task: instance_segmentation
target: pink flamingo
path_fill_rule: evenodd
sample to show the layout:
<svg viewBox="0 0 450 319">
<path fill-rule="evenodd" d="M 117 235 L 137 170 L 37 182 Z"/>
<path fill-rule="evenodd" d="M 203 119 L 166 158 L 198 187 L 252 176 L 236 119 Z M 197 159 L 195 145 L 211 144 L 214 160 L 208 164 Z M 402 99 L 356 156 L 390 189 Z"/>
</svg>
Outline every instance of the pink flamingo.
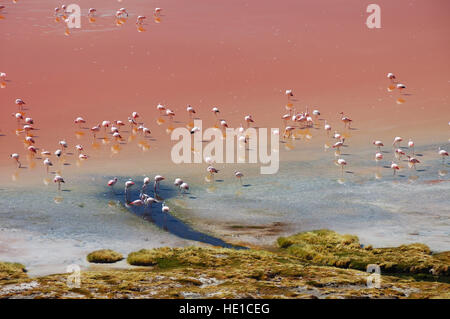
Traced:
<svg viewBox="0 0 450 319">
<path fill-rule="evenodd" d="M 344 171 L 344 167 L 348 164 L 347 163 L 344 159 L 340 158 L 336 161 L 337 165 L 339 165 L 341 168 L 341 173 L 343 176 Z"/>
<path fill-rule="evenodd" d="M 160 182 L 164 180 L 165 179 L 164 177 L 160 175 L 156 175 L 154 179 L 154 190 L 155 194 L 158 187 L 158 191 L 160 188 Z"/>
<path fill-rule="evenodd" d="M 381 150 L 379 149 L 385 145 L 381 142 L 383 141 L 377 140 L 375 141 L 373 141 L 373 143 L 377 148 L 378 152 L 379 151 Z"/>
<path fill-rule="evenodd" d="M 57 175 L 55 176 L 53 181 L 58 184 L 58 191 L 61 190 L 61 183 L 65 183 L 64 179 L 61 176 Z"/>
<path fill-rule="evenodd" d="M 408 161 L 411 166 L 414 167 L 415 171 L 416 169 L 416 164 L 420 163 L 420 161 L 414 157 L 412 157 L 408 155 L 407 158 L 408 156 Z"/>
<path fill-rule="evenodd" d="M 398 165 L 399 164 L 397 164 L 394 162 L 392 162 L 391 165 L 391 169 L 393 169 L 393 175 L 396 175 L 396 171 L 400 169 Z"/>
<path fill-rule="evenodd" d="M 127 203 L 128 201 L 128 192 L 129 188 L 130 188 L 134 185 L 136 184 L 131 180 L 129 180 L 125 182 L 125 199 Z"/>
<path fill-rule="evenodd" d="M 18 166 L 18 168 L 21 168 L 21 162 L 19 160 L 19 154 L 15 153 L 11 154 L 10 156 L 14 161 L 15 159 L 15 161 Z"/>
</svg>

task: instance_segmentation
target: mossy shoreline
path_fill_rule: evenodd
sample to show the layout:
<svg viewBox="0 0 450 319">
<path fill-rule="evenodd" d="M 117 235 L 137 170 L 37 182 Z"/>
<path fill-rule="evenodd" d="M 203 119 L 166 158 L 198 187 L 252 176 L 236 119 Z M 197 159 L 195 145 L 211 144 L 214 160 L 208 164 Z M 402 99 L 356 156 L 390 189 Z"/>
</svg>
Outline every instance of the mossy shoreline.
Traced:
<svg viewBox="0 0 450 319">
<path fill-rule="evenodd" d="M 270 251 L 262 249 L 237 250 L 211 247 L 199 247 L 142 249 L 128 254 L 127 262 L 135 267 L 128 269 L 101 269 L 81 271 L 81 287 L 68 287 L 67 282 L 68 274 L 58 274 L 29 279 L 22 264 L 0 263 L 0 298 L 186 298 L 445 298 L 450 299 L 449 269 L 449 252 L 434 254 L 423 244 L 404 245 L 392 248 L 361 247 L 356 236 L 338 234 L 328 230 L 318 230 L 279 238 L 277 242 L 279 248 Z M 122 259 L 122 255 L 110 250 L 101 250 L 89 254 L 88 260 L 108 263 Z M 378 264 L 382 270 L 380 288 L 370 288 L 367 283 L 369 274 L 365 271 L 368 264 Z"/>
</svg>

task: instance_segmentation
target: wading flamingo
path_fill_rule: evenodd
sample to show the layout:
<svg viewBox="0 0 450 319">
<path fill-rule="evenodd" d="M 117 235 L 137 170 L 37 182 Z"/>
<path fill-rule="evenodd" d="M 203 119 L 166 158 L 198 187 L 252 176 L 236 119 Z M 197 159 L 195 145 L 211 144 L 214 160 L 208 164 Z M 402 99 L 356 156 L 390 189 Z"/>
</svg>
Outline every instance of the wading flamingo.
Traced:
<svg viewBox="0 0 450 319">
<path fill-rule="evenodd" d="M 108 181 L 107 185 L 113 189 L 113 187 L 117 182 L 118 181 L 117 177 L 114 177 L 114 178 Z"/>
<path fill-rule="evenodd" d="M 442 157 L 442 161 L 444 162 L 446 156 L 447 158 L 449 155 L 449 153 L 445 150 L 440 147 L 439 148 L 438 154 Z"/>
<path fill-rule="evenodd" d="M 196 113 L 195 109 L 190 105 L 188 105 L 186 109 L 186 110 L 188 113 L 190 118 Z"/>
<path fill-rule="evenodd" d="M 344 167 L 348 164 L 347 163 L 344 159 L 340 158 L 336 161 L 337 165 L 339 165 L 341 168 L 341 173 L 343 176 L 344 171 Z"/>
<path fill-rule="evenodd" d="M 74 121 L 74 123 L 79 125 L 80 128 L 82 123 L 83 124 L 87 122 L 81 117 L 77 117 Z"/>
<path fill-rule="evenodd" d="M 156 175 L 154 178 L 154 191 L 156 194 L 156 189 L 160 190 L 160 182 L 164 180 L 165 179 L 164 177 L 160 175 Z"/>
<path fill-rule="evenodd" d="M 181 191 L 185 192 L 189 190 L 189 185 L 187 183 L 183 182 L 179 187 Z"/>
<path fill-rule="evenodd" d="M 19 156 L 20 158 L 19 154 L 15 153 L 14 153 L 9 156 L 15 161 L 18 166 L 18 168 L 21 168 L 21 162 L 19 160 Z"/>
<path fill-rule="evenodd" d="M 178 187 L 183 183 L 183 180 L 180 178 L 176 178 L 174 181 L 174 185 Z"/>
<path fill-rule="evenodd" d="M 409 139 L 408 146 L 409 147 L 411 151 L 413 156 L 414 156 L 415 151 L 414 150 L 414 145 L 415 145 L 413 140 L 411 139 Z"/>
<path fill-rule="evenodd" d="M 400 144 L 403 140 L 403 138 L 398 136 L 396 138 L 395 136 L 393 143 L 392 142 L 393 147 L 400 147 Z"/>
<path fill-rule="evenodd" d="M 143 186 L 141 192 L 141 194 L 145 194 L 144 193 L 148 185 L 150 184 L 151 180 L 149 177 L 145 177 L 143 181 Z"/>
<path fill-rule="evenodd" d="M 236 171 L 234 172 L 237 179 L 239 180 L 241 185 L 242 185 L 242 177 L 244 176 L 243 173 L 240 172 L 240 171 Z"/>
<path fill-rule="evenodd" d="M 414 167 L 415 171 L 416 169 L 416 164 L 420 163 L 420 161 L 414 157 L 412 157 L 408 155 L 407 158 L 408 156 L 408 161 L 410 165 L 410 166 Z"/>
<path fill-rule="evenodd" d="M 375 141 L 373 141 L 373 143 L 377 148 L 377 149 L 379 152 L 382 146 L 383 148 L 384 144 L 381 142 L 383 141 L 377 140 Z"/>
<path fill-rule="evenodd" d="M 52 166 L 53 166 L 53 165 L 50 159 L 49 158 L 45 158 L 43 162 L 43 164 L 46 168 L 46 173 L 48 174 L 49 171 L 49 167 Z"/>
<path fill-rule="evenodd" d="M 21 110 L 22 110 L 23 105 L 27 104 L 20 98 L 18 98 L 15 100 L 15 104 L 18 105 L 20 111 Z"/>
<path fill-rule="evenodd" d="M 128 192 L 129 188 L 130 188 L 134 185 L 136 184 L 131 180 L 129 180 L 125 182 L 125 201 L 128 202 Z"/>
<path fill-rule="evenodd" d="M 58 184 L 58 191 L 61 190 L 61 183 L 65 183 L 64 179 L 61 176 L 57 175 L 55 176 L 53 181 Z"/>
<path fill-rule="evenodd" d="M 392 162 L 391 165 L 391 169 L 393 169 L 393 175 L 396 175 L 396 171 L 400 169 L 398 165 L 399 164 L 397 164 L 394 162 Z"/>
</svg>

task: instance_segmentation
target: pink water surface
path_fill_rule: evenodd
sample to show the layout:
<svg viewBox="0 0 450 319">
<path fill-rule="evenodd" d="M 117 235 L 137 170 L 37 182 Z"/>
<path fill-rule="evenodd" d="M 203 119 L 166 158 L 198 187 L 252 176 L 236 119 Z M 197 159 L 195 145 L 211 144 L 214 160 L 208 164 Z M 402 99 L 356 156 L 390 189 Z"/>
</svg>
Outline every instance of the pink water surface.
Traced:
<svg viewBox="0 0 450 319">
<path fill-rule="evenodd" d="M 1 169 L 10 172 L 15 167 L 8 155 L 16 151 L 24 159 L 26 152 L 22 135 L 16 136 L 17 121 L 10 115 L 17 110 L 13 100 L 20 97 L 27 102 L 26 115 L 35 119 L 37 147 L 55 151 L 59 140 L 66 139 L 71 147 L 81 142 L 92 159 L 82 167 L 101 168 L 133 167 L 150 159 L 162 164 L 170 162 L 169 149 L 171 144 L 166 128 L 187 124 L 186 104 L 194 105 L 206 126 L 215 124 L 210 108 L 214 105 L 220 106 L 222 116 L 235 128 L 243 121 L 244 114 L 252 114 L 258 126 L 277 127 L 282 125 L 280 118 L 285 111 L 286 98 L 283 91 L 288 88 L 294 89 L 297 109 L 317 107 L 333 126 L 342 129 L 336 113 L 343 111 L 354 119 L 355 139 L 363 146 L 375 138 L 391 139 L 395 135 L 412 136 L 419 144 L 444 142 L 449 138 L 450 41 L 449 2 L 445 0 L 421 1 L 377 1 L 381 8 L 382 29 L 368 29 L 365 23 L 369 1 L 351 0 L 308 1 L 292 0 L 275 1 L 261 0 L 237 1 L 197 0 L 193 1 L 87 0 L 73 1 L 82 8 L 82 28 L 65 33 L 64 22 L 56 22 L 52 10 L 62 2 L 53 0 L 31 1 L 21 0 L 14 3 L 6 0 L 0 23 L 0 71 L 9 74 L 6 88 L 0 89 Z M 138 136 L 127 145 L 121 145 L 122 153 L 110 156 L 110 144 L 96 151 L 89 146 L 93 140 L 88 130 L 79 130 L 72 120 L 83 115 L 89 128 L 105 119 L 125 121 L 132 111 L 140 112 L 142 121 L 152 130 L 155 140 L 144 139 Z M 154 107 L 160 102 L 177 112 L 174 123 L 155 124 L 159 114 Z M 394 72 L 399 80 L 407 85 L 406 95 L 385 90 L 390 84 L 386 77 L 386 72 Z M 115 25 L 114 12 L 121 7 L 126 7 L 131 17 L 121 26 Z M 147 15 L 144 31 L 139 33 L 134 21 L 138 15 Z M 99 10 L 95 22 L 90 22 L 86 16 L 88 8 L 94 6 Z M 155 7 L 163 7 L 160 24 L 153 21 L 152 12 Z M 151 147 L 143 154 L 137 146 L 140 141 Z M 78 130 L 86 134 L 78 140 L 74 135 Z M 395 103 L 398 97 L 406 101 L 402 104 Z"/>
</svg>

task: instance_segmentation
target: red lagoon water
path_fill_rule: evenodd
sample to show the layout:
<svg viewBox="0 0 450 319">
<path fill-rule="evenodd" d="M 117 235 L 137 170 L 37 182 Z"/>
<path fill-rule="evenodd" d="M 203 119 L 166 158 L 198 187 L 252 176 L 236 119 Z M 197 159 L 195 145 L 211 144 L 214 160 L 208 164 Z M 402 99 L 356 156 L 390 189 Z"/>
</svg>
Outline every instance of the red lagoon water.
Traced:
<svg viewBox="0 0 450 319">
<path fill-rule="evenodd" d="M 13 165 L 7 155 L 17 151 L 24 158 L 26 153 L 22 135 L 16 136 L 17 121 L 10 115 L 17 110 L 13 100 L 19 97 L 27 102 L 26 115 L 33 117 L 39 130 L 35 132 L 38 147 L 54 151 L 59 140 L 66 139 L 71 147 L 78 142 L 86 145 L 88 154 L 101 160 L 101 167 L 108 167 L 115 157 L 129 167 L 135 164 L 129 160 L 147 159 L 168 162 L 170 141 L 167 129 L 187 124 L 186 104 L 194 105 L 206 126 L 215 124 L 210 108 L 214 105 L 220 106 L 222 117 L 235 127 L 242 123 L 244 115 L 251 113 L 259 126 L 276 127 L 282 125 L 280 117 L 285 111 L 284 89 L 292 88 L 297 99 L 293 106 L 300 110 L 317 107 L 333 126 L 342 128 L 336 113 L 343 111 L 354 119 L 355 135 L 363 144 L 375 138 L 391 138 L 396 135 L 413 136 L 417 142 L 430 143 L 446 141 L 449 136 L 450 41 L 449 1 L 377 1 L 381 8 L 382 29 L 368 29 L 365 24 L 367 3 L 356 0 L 310 1 L 288 0 L 281 1 L 255 0 L 244 1 L 179 0 L 151 1 L 125 0 L 120 2 L 105 0 L 94 1 L 99 14 L 91 22 L 86 15 L 93 1 L 77 0 L 83 12 L 81 29 L 66 30 L 64 22 L 55 20 L 52 9 L 61 3 L 51 0 L 6 2 L 0 22 L 0 71 L 8 74 L 8 80 L 0 91 L 1 167 L 10 169 Z M 138 111 L 155 140 L 135 137 L 126 145 L 94 141 L 88 130 L 80 130 L 72 123 L 76 116 L 84 116 L 88 128 L 106 119 L 125 121 L 132 111 Z M 394 72 L 400 81 L 408 86 L 405 94 L 386 91 L 390 83 L 386 78 L 386 72 Z M 170 122 L 165 116 L 157 125 L 158 115 L 155 106 L 161 102 L 176 112 L 175 122 Z M 120 7 L 126 7 L 130 15 L 128 20 L 118 26 L 113 13 Z M 137 15 L 147 15 L 146 24 L 139 29 L 135 24 Z M 163 13 L 158 22 L 152 17 L 154 7 L 163 7 Z M 143 149 L 149 149 L 142 156 L 138 151 Z"/>
</svg>

